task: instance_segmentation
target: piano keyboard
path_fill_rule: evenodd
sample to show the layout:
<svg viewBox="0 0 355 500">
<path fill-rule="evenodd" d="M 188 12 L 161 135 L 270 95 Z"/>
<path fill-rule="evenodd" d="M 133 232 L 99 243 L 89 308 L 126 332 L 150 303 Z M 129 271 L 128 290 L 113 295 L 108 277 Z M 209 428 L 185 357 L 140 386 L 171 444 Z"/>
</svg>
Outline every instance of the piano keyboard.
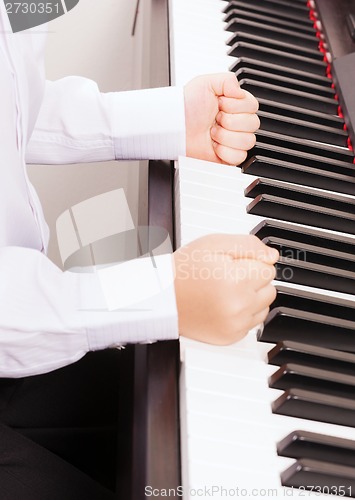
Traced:
<svg viewBox="0 0 355 500">
<path fill-rule="evenodd" d="M 329 68 L 319 47 L 307 0 L 254 0 L 250 2 L 242 0 L 170 0 L 170 46 L 172 85 L 183 85 L 196 75 L 231 70 L 236 72 L 241 85 L 258 97 L 260 104 L 261 131 L 257 134 L 257 144 L 240 169 L 182 157 L 176 164 L 175 195 L 177 245 L 183 245 L 202 235 L 218 232 L 255 234 L 268 244 L 279 249 L 281 257 L 277 265 L 277 296 L 262 330 L 250 332 L 241 342 L 229 347 L 215 347 L 181 339 L 181 371 L 180 392 L 182 476 L 185 500 L 195 497 L 231 498 L 240 496 L 299 497 L 328 498 L 328 494 L 355 497 L 355 341 L 354 253 L 355 247 L 354 173 L 353 156 L 338 108 L 337 96 L 327 75 Z"/>
</svg>

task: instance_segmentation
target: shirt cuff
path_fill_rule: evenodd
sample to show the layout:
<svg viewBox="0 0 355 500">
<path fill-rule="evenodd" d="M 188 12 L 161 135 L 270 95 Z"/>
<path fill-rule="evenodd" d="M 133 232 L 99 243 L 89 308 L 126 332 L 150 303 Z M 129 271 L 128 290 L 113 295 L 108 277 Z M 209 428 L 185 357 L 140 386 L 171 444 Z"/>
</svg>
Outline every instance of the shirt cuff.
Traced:
<svg viewBox="0 0 355 500">
<path fill-rule="evenodd" d="M 113 113 L 113 137 L 116 160 L 127 159 L 161 159 L 176 160 L 179 155 L 186 156 L 186 139 L 185 118 L 184 97 L 183 88 L 177 87 L 162 88 L 123 92 L 110 94 Z"/>
<path fill-rule="evenodd" d="M 86 316 L 87 334 L 89 349 L 94 350 L 122 346 L 128 343 L 143 343 L 174 339 L 178 338 L 178 323 L 174 283 L 174 275 L 172 255 L 168 254 L 150 258 L 142 258 L 98 269 L 92 274 L 82 274 L 80 280 L 80 311 Z"/>
</svg>

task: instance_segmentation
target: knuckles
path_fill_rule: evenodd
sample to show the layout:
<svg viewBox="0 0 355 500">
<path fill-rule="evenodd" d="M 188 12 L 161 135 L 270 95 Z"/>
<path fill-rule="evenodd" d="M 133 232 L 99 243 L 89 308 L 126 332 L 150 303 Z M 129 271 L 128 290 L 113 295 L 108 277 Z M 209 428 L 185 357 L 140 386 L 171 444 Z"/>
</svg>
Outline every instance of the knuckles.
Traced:
<svg viewBox="0 0 355 500">
<path fill-rule="evenodd" d="M 270 294 L 270 304 L 275 301 L 275 300 L 277 296 L 277 291 L 275 287 L 273 286 L 272 285 L 272 290 Z"/>
<path fill-rule="evenodd" d="M 244 143 L 245 149 L 249 150 L 253 148 L 255 146 L 256 142 L 256 135 L 253 133 L 249 133 L 248 135 L 247 133 L 244 139 Z"/>
<path fill-rule="evenodd" d="M 257 131 L 260 127 L 260 119 L 256 113 L 228 113 L 220 110 L 216 118 L 217 123 L 222 127 L 227 130 L 239 132 L 248 132 L 252 133 Z"/>
<path fill-rule="evenodd" d="M 251 113 L 257 113 L 257 112 L 259 109 L 259 104 L 258 100 L 250 93 L 251 92 L 245 91 L 247 95 L 246 98 L 248 101 L 248 112 Z"/>
<path fill-rule="evenodd" d="M 259 116 L 256 114 L 254 114 L 253 116 L 254 122 L 255 120 L 254 127 L 255 125 L 254 132 L 255 132 L 259 129 L 261 124 Z"/>
<path fill-rule="evenodd" d="M 244 150 L 236 150 L 234 154 L 234 158 L 232 159 L 235 161 L 230 162 L 230 164 L 239 165 L 243 163 L 246 160 L 247 156 L 247 152 Z"/>
</svg>

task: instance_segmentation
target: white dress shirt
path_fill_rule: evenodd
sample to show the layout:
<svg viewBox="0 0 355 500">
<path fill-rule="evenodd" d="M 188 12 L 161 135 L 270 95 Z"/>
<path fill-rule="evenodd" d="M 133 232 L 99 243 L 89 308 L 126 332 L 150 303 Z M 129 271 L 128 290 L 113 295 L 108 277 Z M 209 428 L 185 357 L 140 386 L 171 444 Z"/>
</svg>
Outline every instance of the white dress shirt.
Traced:
<svg viewBox="0 0 355 500">
<path fill-rule="evenodd" d="M 113 268 L 111 276 L 144 276 L 145 290 L 152 286 L 150 296 L 127 308 L 108 310 L 100 281 L 97 274 L 62 272 L 45 255 L 48 239 L 48 231 L 37 195 L 27 176 L 25 163 L 59 164 L 120 159 L 163 158 L 174 159 L 185 152 L 184 106 L 182 89 L 170 88 L 107 94 L 100 93 L 95 82 L 79 77 L 70 77 L 54 82 L 44 82 L 44 55 L 45 32 L 39 28 L 13 34 L 5 11 L 4 2 L 0 2 L 0 315 L 0 377 L 20 377 L 47 372 L 74 362 L 89 351 L 128 343 L 177 338 L 178 330 L 171 255 L 156 257 L 157 268 L 152 269 L 151 259 L 139 259 L 132 268 L 132 262 L 121 265 L 119 272 Z M 126 282 L 114 284 L 119 289 L 130 285 Z"/>
</svg>

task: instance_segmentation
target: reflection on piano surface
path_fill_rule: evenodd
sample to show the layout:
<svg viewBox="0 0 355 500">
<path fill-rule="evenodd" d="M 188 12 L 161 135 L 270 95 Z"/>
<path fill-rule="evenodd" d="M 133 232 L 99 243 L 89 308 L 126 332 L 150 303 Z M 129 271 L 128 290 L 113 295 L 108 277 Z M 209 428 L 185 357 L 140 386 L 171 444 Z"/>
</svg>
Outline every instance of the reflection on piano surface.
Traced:
<svg viewBox="0 0 355 500">
<path fill-rule="evenodd" d="M 250 333 L 242 342 L 227 348 L 217 348 L 181 341 L 182 364 L 180 390 L 182 480 L 185 500 L 208 488 L 203 496 L 213 493 L 213 498 L 244 496 L 302 496 L 322 498 L 328 495 L 355 496 L 355 177 L 353 152 L 355 104 L 353 88 L 355 77 L 355 44 L 353 40 L 355 1 L 308 0 L 170 0 L 171 64 L 172 84 L 183 84 L 197 74 L 230 70 L 236 73 L 241 86 L 259 98 L 261 126 L 256 145 L 240 169 L 183 158 L 176 165 L 175 195 L 177 244 L 184 244 L 204 234 L 216 232 L 253 233 L 281 252 L 277 266 L 278 294 L 262 331 Z"/>
</svg>

